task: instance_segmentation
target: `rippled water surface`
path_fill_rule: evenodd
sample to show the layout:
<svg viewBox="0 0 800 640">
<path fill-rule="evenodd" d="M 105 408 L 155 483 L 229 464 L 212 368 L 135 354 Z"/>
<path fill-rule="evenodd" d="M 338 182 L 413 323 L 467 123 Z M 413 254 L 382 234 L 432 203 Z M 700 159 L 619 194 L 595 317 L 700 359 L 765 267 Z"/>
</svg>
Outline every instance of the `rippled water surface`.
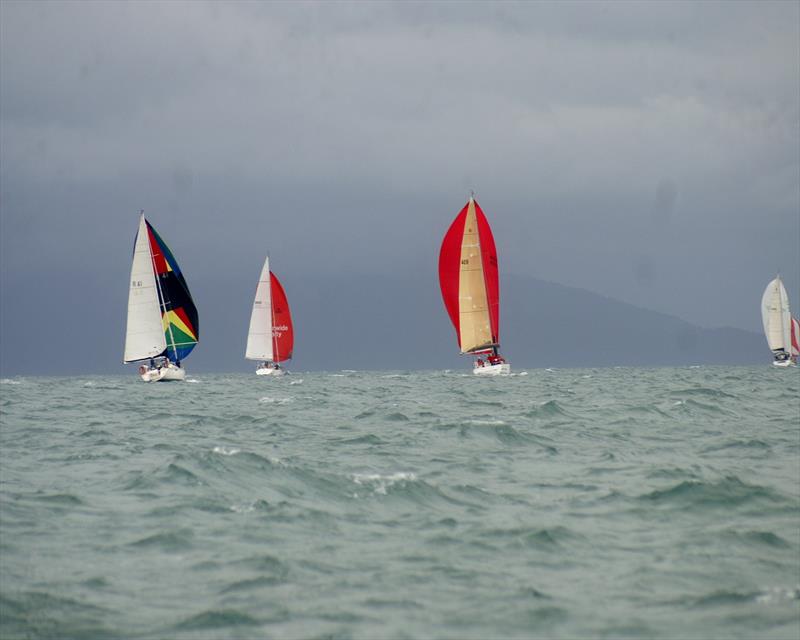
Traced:
<svg viewBox="0 0 800 640">
<path fill-rule="evenodd" d="M 788 638 L 800 638 L 800 371 L 757 368 L 537 370 L 503 379 L 479 379 L 456 372 L 378 372 L 302 373 L 275 380 L 248 375 L 196 375 L 184 383 L 143 384 L 135 377 L 17 378 L 0 381 L 0 638 Z"/>
</svg>

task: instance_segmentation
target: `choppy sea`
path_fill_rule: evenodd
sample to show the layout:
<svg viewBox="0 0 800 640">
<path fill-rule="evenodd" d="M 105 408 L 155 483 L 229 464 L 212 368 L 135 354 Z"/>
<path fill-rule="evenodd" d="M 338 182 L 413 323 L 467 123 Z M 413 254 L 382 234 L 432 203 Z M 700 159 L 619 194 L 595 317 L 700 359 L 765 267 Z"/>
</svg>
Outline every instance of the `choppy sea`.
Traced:
<svg viewBox="0 0 800 640">
<path fill-rule="evenodd" d="M 752 368 L 591 369 L 533 370 L 507 378 L 476 378 L 463 372 L 372 372 L 298 373 L 276 380 L 241 374 L 191 374 L 185 383 L 143 384 L 133 372 L 125 377 L 15 378 L 0 380 L 0 638 L 74 638 L 362 638 L 786 638 L 800 638 L 800 370 L 779 370 L 766 365 Z"/>
</svg>

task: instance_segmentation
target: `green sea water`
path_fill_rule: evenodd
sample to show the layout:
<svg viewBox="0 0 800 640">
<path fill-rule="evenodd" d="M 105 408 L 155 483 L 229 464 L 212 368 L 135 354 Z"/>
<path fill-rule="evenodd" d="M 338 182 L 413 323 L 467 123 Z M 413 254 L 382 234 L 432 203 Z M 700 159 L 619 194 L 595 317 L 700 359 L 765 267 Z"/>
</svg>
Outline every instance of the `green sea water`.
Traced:
<svg viewBox="0 0 800 640">
<path fill-rule="evenodd" d="M 764 367 L 533 370 L 507 378 L 476 378 L 467 372 L 367 372 L 297 373 L 278 380 L 240 374 L 190 374 L 187 383 L 144 384 L 136 377 L 18 378 L 0 380 L 0 638 L 366 638 L 799 638 L 800 634 L 800 371 Z"/>
</svg>

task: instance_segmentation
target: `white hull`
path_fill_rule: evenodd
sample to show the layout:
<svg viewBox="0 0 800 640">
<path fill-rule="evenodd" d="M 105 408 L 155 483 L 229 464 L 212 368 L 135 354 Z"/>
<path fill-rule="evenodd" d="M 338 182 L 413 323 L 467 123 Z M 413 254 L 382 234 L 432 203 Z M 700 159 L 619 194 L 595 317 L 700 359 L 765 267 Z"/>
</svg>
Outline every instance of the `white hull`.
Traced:
<svg viewBox="0 0 800 640">
<path fill-rule="evenodd" d="M 506 363 L 500 363 L 502 364 L 478 366 L 473 369 L 473 374 L 480 376 L 487 376 L 510 375 L 510 364 Z"/>
<path fill-rule="evenodd" d="M 773 366 L 784 368 L 792 366 L 797 366 L 790 360 L 784 360 L 782 361 L 773 361 Z"/>
<path fill-rule="evenodd" d="M 157 368 L 153 369 L 147 368 L 143 365 L 140 369 L 140 376 L 142 380 L 146 382 L 169 381 L 181 381 L 185 379 L 186 374 L 184 369 L 171 363 L 166 367 Z"/>
<path fill-rule="evenodd" d="M 283 369 L 277 369 L 270 367 L 261 367 L 256 370 L 256 375 L 263 376 L 268 376 L 277 377 L 285 375 L 286 371 Z"/>
</svg>

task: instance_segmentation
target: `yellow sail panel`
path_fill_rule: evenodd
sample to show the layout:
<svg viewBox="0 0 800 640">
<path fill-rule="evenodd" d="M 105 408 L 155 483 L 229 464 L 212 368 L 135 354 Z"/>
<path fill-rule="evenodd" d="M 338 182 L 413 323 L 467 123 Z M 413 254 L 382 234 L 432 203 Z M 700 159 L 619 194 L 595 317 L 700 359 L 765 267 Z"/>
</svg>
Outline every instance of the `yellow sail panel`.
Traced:
<svg viewBox="0 0 800 640">
<path fill-rule="evenodd" d="M 470 199 L 462 237 L 459 282 L 459 338 L 461 351 L 465 353 L 493 344 L 481 252 L 474 200 Z"/>
</svg>

